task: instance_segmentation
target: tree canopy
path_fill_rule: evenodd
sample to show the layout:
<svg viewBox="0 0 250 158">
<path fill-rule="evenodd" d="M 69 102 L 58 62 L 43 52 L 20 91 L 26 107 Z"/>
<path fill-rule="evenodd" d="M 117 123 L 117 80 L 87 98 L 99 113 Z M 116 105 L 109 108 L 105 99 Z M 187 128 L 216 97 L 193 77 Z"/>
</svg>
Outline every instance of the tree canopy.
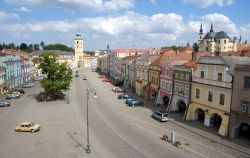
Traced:
<svg viewBox="0 0 250 158">
<path fill-rule="evenodd" d="M 60 63 L 56 60 L 56 56 L 54 53 L 48 52 L 47 53 L 43 53 L 40 57 L 34 58 L 33 61 L 35 64 L 39 64 L 38 68 L 42 70 L 42 74 L 46 76 L 45 78 L 41 80 L 41 85 L 44 89 L 45 93 L 51 98 L 56 98 L 60 92 L 65 90 L 69 90 L 70 84 L 72 80 L 72 71 L 68 66 L 66 62 L 64 63 Z"/>
<path fill-rule="evenodd" d="M 74 52 L 74 49 L 65 45 L 61 44 L 51 44 L 44 46 L 44 48 L 42 49 L 47 50 L 58 50 L 65 51 Z"/>
</svg>

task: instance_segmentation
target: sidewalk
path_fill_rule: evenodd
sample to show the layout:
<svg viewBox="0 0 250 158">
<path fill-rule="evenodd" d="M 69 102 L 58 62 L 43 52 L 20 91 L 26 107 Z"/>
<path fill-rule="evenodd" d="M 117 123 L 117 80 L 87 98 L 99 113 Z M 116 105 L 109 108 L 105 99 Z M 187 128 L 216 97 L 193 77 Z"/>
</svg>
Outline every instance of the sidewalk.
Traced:
<svg viewBox="0 0 250 158">
<path fill-rule="evenodd" d="M 216 134 L 217 132 L 218 131 L 214 132 L 209 131 L 209 128 L 207 128 L 201 124 L 201 125 L 195 121 L 188 121 L 188 122 L 181 119 L 173 113 L 169 121 L 170 122 L 177 125 L 182 128 L 200 136 L 207 139 L 211 140 L 211 142 L 215 142 L 219 144 L 227 147 L 241 152 L 250 156 L 250 141 L 248 140 L 233 139 L 221 137 Z M 140 100 L 144 100 L 145 103 L 145 107 L 153 111 L 158 111 L 156 110 L 165 111 L 167 107 L 163 106 L 159 106 L 159 107 L 154 105 L 154 100 L 146 101 L 145 102 L 144 97 L 140 97 L 136 96 L 136 94 L 132 92 L 132 90 L 128 88 L 126 88 L 126 93 Z"/>
</svg>

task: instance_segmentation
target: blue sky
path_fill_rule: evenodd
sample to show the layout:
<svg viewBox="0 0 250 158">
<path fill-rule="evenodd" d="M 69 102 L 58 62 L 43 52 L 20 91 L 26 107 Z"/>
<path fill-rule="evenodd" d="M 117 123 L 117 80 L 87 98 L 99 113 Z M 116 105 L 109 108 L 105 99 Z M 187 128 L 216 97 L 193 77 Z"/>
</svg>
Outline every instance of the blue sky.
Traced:
<svg viewBox="0 0 250 158">
<path fill-rule="evenodd" d="M 33 43 L 39 43 L 44 40 L 45 44 L 58 43 L 62 43 L 67 45 L 73 47 L 73 40 L 78 28 L 83 35 L 84 41 L 84 50 L 106 49 L 108 43 L 111 49 L 122 48 L 159 48 L 163 46 L 174 45 L 185 45 L 188 43 L 192 44 L 197 41 L 199 28 L 202 21 L 205 34 L 209 29 L 212 22 L 216 31 L 225 31 L 232 39 L 235 35 L 238 39 L 241 34 L 243 40 L 250 41 L 250 19 L 249 12 L 250 0 L 0 0 L 0 42 L 21 44 L 20 43 L 24 42 L 28 44 Z"/>
</svg>

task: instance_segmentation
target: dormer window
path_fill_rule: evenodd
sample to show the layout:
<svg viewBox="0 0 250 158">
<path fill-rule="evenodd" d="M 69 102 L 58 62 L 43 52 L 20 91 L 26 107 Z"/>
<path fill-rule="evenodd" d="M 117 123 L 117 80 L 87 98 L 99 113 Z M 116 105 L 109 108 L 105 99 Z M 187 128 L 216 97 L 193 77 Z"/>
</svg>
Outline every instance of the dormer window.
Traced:
<svg viewBox="0 0 250 158">
<path fill-rule="evenodd" d="M 201 71 L 200 73 L 200 77 L 203 78 L 204 78 L 204 71 Z"/>
<path fill-rule="evenodd" d="M 218 81 L 222 81 L 222 73 L 218 73 L 218 79 L 217 77 Z"/>
</svg>

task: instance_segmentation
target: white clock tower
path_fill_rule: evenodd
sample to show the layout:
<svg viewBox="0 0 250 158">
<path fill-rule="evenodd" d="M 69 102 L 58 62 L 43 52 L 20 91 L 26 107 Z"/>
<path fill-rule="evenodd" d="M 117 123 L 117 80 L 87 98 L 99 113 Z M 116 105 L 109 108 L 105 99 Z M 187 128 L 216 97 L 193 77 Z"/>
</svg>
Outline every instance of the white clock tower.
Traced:
<svg viewBox="0 0 250 158">
<path fill-rule="evenodd" d="M 80 32 L 77 32 L 75 38 L 74 38 L 75 54 L 75 62 L 77 67 L 79 68 L 83 68 L 84 63 L 83 62 L 83 40 L 82 36 Z"/>
</svg>

